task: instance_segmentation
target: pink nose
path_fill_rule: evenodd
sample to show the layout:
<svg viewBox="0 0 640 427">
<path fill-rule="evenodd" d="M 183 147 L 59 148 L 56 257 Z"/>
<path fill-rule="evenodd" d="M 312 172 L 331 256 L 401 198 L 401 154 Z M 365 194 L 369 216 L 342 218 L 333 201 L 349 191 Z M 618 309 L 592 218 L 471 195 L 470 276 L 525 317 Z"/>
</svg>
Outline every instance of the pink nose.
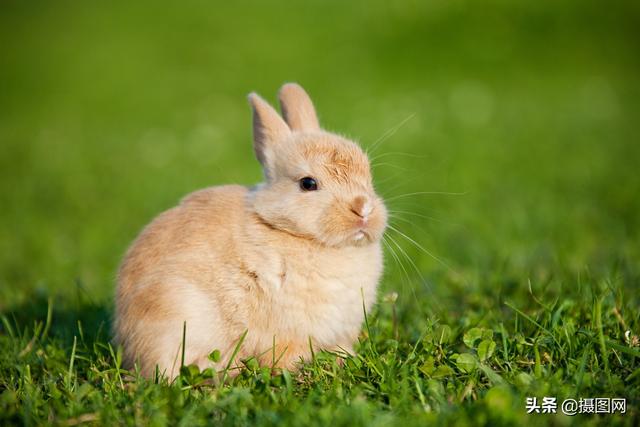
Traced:
<svg viewBox="0 0 640 427">
<path fill-rule="evenodd" d="M 373 207 L 370 201 L 366 197 L 362 196 L 357 196 L 353 201 L 351 205 L 351 211 L 358 216 L 366 220 L 368 216 L 371 212 Z"/>
</svg>

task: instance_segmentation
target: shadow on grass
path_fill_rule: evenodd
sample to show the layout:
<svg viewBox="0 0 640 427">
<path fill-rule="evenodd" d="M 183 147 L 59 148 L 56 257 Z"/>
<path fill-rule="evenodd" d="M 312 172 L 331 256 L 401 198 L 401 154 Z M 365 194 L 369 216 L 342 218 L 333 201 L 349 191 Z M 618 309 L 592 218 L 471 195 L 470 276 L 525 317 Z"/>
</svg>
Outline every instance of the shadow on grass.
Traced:
<svg viewBox="0 0 640 427">
<path fill-rule="evenodd" d="M 98 303 L 84 299 L 64 299 L 60 297 L 47 297 L 43 295 L 30 295 L 26 302 L 15 306 L 5 308 L 1 313 L 0 334 L 5 334 L 23 336 L 46 335 L 51 339 L 59 340 L 66 344 L 72 344 L 75 337 L 82 336 L 86 342 L 94 342 L 98 341 L 107 342 L 111 340 L 111 329 L 112 307 L 108 302 Z"/>
</svg>

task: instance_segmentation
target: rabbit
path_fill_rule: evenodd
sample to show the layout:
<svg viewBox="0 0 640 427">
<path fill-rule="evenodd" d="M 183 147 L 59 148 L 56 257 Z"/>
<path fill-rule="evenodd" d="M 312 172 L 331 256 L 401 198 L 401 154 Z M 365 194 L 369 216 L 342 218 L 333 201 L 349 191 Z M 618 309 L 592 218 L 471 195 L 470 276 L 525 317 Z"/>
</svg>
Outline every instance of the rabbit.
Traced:
<svg viewBox="0 0 640 427">
<path fill-rule="evenodd" d="M 187 195 L 177 206 L 162 213 L 146 226 L 127 251 L 118 271 L 114 323 L 115 342 L 122 347 L 124 367 L 137 367 L 143 376 L 149 377 L 159 372 L 172 379 L 179 375 L 181 363 L 206 368 L 240 367 L 242 360 L 253 357 L 262 365 L 294 371 L 318 350 L 352 354 L 366 313 L 375 303 L 377 286 L 383 270 L 382 236 L 387 225 L 387 212 L 382 199 L 375 193 L 367 155 L 355 142 L 321 129 L 312 101 L 302 87 L 289 82 L 278 91 L 282 116 L 255 92 L 248 95 L 253 115 L 253 147 L 264 173 L 264 182 L 253 187 L 230 185 L 210 187 Z M 216 363 L 207 356 L 215 349 L 220 350 L 220 358 Z M 183 325 L 187 325 L 183 350 Z"/>
</svg>

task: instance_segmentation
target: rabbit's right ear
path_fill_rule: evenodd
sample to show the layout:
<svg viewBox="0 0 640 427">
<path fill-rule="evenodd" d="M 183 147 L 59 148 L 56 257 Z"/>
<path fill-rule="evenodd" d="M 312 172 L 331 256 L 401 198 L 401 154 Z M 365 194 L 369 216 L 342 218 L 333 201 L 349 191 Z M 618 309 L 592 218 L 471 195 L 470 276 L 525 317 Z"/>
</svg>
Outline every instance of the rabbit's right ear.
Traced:
<svg viewBox="0 0 640 427">
<path fill-rule="evenodd" d="M 263 167 L 266 179 L 269 180 L 273 179 L 275 157 L 274 152 L 274 146 L 278 144 L 282 139 L 287 137 L 291 132 L 290 128 L 280 116 L 274 108 L 258 95 L 252 92 L 248 95 L 248 99 L 253 111 L 253 133 L 254 149 L 257 157 Z"/>
<path fill-rule="evenodd" d="M 313 131 L 319 130 L 320 128 L 316 112 L 310 97 L 302 87 L 296 83 L 288 83 L 283 85 L 279 92 L 279 99 L 283 116 L 286 122 L 292 130 Z"/>
</svg>

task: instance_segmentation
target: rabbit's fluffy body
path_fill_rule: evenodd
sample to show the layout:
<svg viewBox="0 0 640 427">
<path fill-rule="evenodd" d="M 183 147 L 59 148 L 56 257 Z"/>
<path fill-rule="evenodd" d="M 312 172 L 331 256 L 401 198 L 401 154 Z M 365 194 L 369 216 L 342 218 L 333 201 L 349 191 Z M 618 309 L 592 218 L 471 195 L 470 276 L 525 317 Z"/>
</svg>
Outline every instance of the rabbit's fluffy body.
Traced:
<svg viewBox="0 0 640 427">
<path fill-rule="evenodd" d="M 264 365 L 295 368 L 296 363 L 320 349 L 352 353 L 366 310 L 370 310 L 376 298 L 376 289 L 383 267 L 380 240 L 386 224 L 386 209 L 373 190 L 367 157 L 355 143 L 319 129 L 313 107 L 305 92 L 297 85 L 287 84 L 279 94 L 286 122 L 262 99 L 252 94 L 250 98 L 254 113 L 254 147 L 265 171 L 266 182 L 255 187 L 223 186 L 200 190 L 184 198 L 178 206 L 163 213 L 147 226 L 128 251 L 119 270 L 115 322 L 116 341 L 123 346 L 125 363 L 131 367 L 136 361 L 144 375 L 151 376 L 156 368 L 170 377 L 176 377 L 181 362 L 183 325 L 186 321 L 185 364 L 195 363 L 201 368 L 216 365 L 207 358 L 214 349 L 221 350 L 222 359 L 216 366 L 237 365 L 241 359 L 254 356 Z M 298 181 L 305 176 L 315 177 L 319 191 L 302 191 Z M 229 361 L 238 341 L 247 330 L 246 336 L 234 361 Z"/>
</svg>

